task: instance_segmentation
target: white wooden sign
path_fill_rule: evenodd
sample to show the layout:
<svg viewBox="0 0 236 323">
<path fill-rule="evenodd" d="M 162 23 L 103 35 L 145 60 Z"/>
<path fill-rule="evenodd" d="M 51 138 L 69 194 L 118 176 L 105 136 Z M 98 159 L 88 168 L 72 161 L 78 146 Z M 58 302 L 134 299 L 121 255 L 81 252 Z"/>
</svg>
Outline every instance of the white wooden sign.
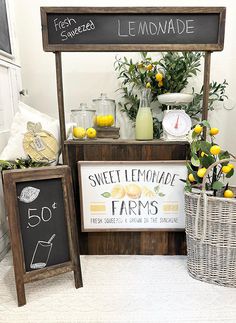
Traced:
<svg viewBox="0 0 236 323">
<path fill-rule="evenodd" d="M 154 230 L 173 230 L 184 229 L 185 224 L 184 203 L 184 183 L 179 179 L 186 179 L 187 173 L 185 161 L 155 161 L 141 162 L 137 161 L 133 162 L 124 161 L 100 162 L 83 161 L 78 163 L 80 188 L 81 215 L 82 223 L 82 231 L 131 231 Z"/>
</svg>

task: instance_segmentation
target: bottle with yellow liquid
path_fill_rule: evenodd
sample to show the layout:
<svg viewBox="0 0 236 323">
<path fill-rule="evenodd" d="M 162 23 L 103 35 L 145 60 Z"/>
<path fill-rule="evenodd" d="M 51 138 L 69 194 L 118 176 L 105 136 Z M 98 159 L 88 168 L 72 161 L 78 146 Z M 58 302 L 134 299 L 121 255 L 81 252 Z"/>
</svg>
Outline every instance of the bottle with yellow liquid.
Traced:
<svg viewBox="0 0 236 323">
<path fill-rule="evenodd" d="M 135 136 L 136 140 L 152 140 L 153 138 L 153 119 L 151 110 L 150 105 L 150 89 L 144 89 L 142 90 L 141 95 L 139 109 L 136 117 L 135 132 Z"/>
</svg>

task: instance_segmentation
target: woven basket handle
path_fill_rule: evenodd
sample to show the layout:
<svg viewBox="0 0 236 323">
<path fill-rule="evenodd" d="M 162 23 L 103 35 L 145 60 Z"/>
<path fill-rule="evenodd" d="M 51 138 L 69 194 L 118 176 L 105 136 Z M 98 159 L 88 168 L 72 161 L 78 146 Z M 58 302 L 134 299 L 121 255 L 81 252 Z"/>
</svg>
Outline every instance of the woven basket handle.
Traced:
<svg viewBox="0 0 236 323">
<path fill-rule="evenodd" d="M 210 165 L 207 169 L 206 173 L 204 175 L 202 183 L 202 192 L 205 192 L 206 190 L 206 185 L 207 177 L 213 168 L 219 164 L 227 162 L 232 161 L 236 162 L 236 159 L 233 155 L 232 158 L 225 159 L 219 160 Z"/>
<path fill-rule="evenodd" d="M 201 239 L 202 243 L 204 240 L 206 235 L 207 217 L 207 202 L 206 183 L 207 177 L 213 168 L 219 164 L 231 161 L 236 162 L 236 159 L 233 155 L 232 158 L 225 159 L 219 160 L 215 162 L 207 168 L 207 170 L 205 174 L 204 175 L 202 183 L 202 190 L 198 197 L 196 214 L 195 221 L 195 234 L 196 238 Z M 199 224 L 200 204 L 201 197 L 203 197 L 203 227 L 202 236 L 199 235 L 198 224 Z"/>
</svg>

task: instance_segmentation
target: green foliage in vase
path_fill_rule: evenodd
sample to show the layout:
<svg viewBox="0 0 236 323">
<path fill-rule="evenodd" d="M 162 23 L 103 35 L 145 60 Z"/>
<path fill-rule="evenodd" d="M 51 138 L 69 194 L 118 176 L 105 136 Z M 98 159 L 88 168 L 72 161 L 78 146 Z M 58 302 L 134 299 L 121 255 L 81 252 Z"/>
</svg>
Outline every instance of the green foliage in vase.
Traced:
<svg viewBox="0 0 236 323">
<path fill-rule="evenodd" d="M 118 73 L 118 78 L 121 82 L 120 90 L 122 94 L 122 98 L 118 105 L 121 111 L 126 113 L 129 119 L 135 123 L 136 116 L 139 106 L 139 93 L 142 88 L 146 87 L 151 89 L 151 96 L 150 101 L 156 103 L 158 95 L 170 92 L 171 93 L 183 91 L 189 83 L 192 77 L 196 76 L 200 72 L 202 52 L 170 52 L 162 53 L 162 58 L 155 60 L 149 56 L 147 52 L 142 52 L 140 61 L 135 61 L 132 59 L 127 59 L 127 57 L 116 59 L 115 64 L 115 69 Z M 210 84 L 209 103 L 209 109 L 213 110 L 215 101 L 222 101 L 226 98 L 225 91 L 227 84 L 226 80 L 222 83 L 213 82 Z M 198 94 L 193 87 L 194 101 L 186 107 L 183 107 L 192 119 L 199 120 L 202 108 L 203 87 Z M 162 132 L 162 123 L 154 116 L 154 138 L 159 138 Z M 162 105 L 160 109 L 165 110 L 166 106 Z"/>
</svg>

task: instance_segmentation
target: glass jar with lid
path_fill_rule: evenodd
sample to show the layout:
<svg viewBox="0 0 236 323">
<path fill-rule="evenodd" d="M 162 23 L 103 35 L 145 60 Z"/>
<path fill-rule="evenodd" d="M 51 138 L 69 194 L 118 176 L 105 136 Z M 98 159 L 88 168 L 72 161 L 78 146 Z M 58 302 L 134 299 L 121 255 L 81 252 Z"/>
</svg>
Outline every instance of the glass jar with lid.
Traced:
<svg viewBox="0 0 236 323">
<path fill-rule="evenodd" d="M 93 101 L 94 107 L 96 110 L 96 126 L 99 127 L 114 127 L 116 123 L 116 107 L 115 100 L 109 99 L 108 99 L 106 94 L 105 93 L 101 93 L 100 97 L 98 99 L 94 99 Z"/>
<path fill-rule="evenodd" d="M 73 139 L 81 139 L 92 138 L 96 137 L 96 132 L 94 128 L 94 133 L 91 129 L 94 127 L 95 117 L 95 110 L 89 109 L 88 108 L 86 103 L 81 103 L 79 109 L 72 109 L 71 112 L 71 122 L 73 123 L 72 132 Z M 90 132 L 88 136 L 88 133 L 87 129 L 90 129 Z"/>
</svg>

